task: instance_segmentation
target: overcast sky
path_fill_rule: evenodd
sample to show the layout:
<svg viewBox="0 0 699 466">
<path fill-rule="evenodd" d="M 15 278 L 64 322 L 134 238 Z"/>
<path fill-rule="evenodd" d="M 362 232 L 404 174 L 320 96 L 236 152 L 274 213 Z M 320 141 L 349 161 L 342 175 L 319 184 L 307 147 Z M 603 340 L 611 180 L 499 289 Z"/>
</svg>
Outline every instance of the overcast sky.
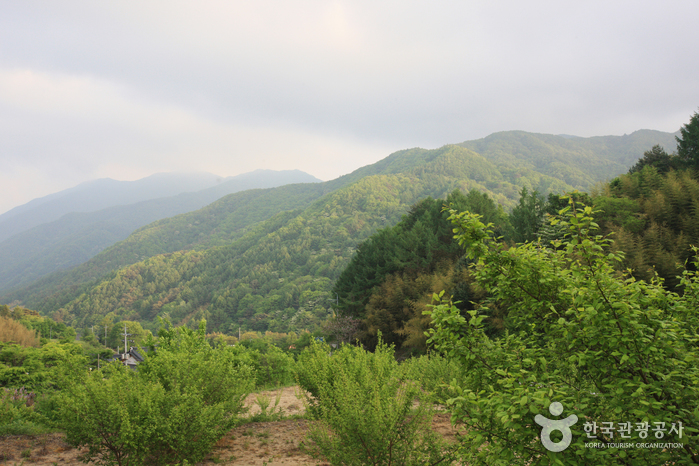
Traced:
<svg viewBox="0 0 699 466">
<path fill-rule="evenodd" d="M 584 136 L 620 135 L 644 128 L 676 132 L 699 107 L 699 1 L 572 1 L 562 0 L 496 1 L 236 1 L 20 1 L 0 0 L 0 213 L 30 200 L 98 177 L 131 180 L 166 171 L 206 171 L 227 177 L 260 168 L 301 169 L 326 181 L 383 158 L 393 151 L 418 146 L 428 148 L 484 137 L 496 131 L 515 130 Z"/>
</svg>

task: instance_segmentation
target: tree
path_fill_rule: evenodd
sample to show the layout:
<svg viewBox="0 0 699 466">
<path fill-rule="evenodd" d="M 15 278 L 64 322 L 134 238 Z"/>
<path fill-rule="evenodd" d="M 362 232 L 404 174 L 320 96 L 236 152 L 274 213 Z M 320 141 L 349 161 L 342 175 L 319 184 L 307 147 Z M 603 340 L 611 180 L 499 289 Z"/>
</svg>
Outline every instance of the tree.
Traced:
<svg viewBox="0 0 699 466">
<path fill-rule="evenodd" d="M 510 216 L 510 220 L 514 231 L 514 239 L 516 243 L 534 240 L 540 228 L 542 227 L 545 210 L 545 199 L 535 190 L 530 194 L 525 186 L 520 192 L 520 199 L 518 205 L 514 207 Z"/>
<path fill-rule="evenodd" d="M 699 168 L 699 113 L 695 112 L 688 123 L 683 126 L 680 130 L 681 136 L 676 136 L 677 146 L 677 154 L 680 160 L 688 167 L 695 168 Z"/>
<path fill-rule="evenodd" d="M 25 326 L 15 320 L 5 317 L 0 316 L 0 342 L 7 342 L 16 343 L 23 346 L 39 346 L 39 339 L 38 339 L 35 331 L 29 329 Z"/>
<path fill-rule="evenodd" d="M 130 321 L 122 321 L 116 323 L 109 327 L 107 341 L 104 345 L 113 348 L 118 348 L 119 351 L 122 351 L 124 343 L 124 330 L 126 326 L 127 335 L 127 346 L 135 346 L 142 345 L 152 333 L 148 330 L 143 329 L 140 322 Z"/>
<path fill-rule="evenodd" d="M 634 166 L 630 168 L 628 173 L 631 174 L 642 170 L 646 166 L 653 166 L 657 169 L 659 173 L 666 173 L 674 166 L 674 158 L 670 155 L 659 145 L 655 145 L 649 150 L 645 152 L 643 156 Z"/>
<path fill-rule="evenodd" d="M 507 249 L 495 242 L 489 229 L 475 214 L 450 211 L 459 243 L 467 247 L 467 254 L 477 259 L 473 272 L 479 285 L 488 293 L 488 299 L 464 317 L 442 293 L 431 314 L 434 324 L 430 340 L 441 353 L 463 365 L 463 376 L 451 383 L 452 397 L 448 402 L 453 419 L 465 425 L 462 451 L 464 463 L 553 464 L 686 464 L 699 462 L 697 443 L 699 412 L 696 407 L 699 396 L 699 317 L 695 312 L 699 299 L 699 275 L 686 270 L 683 277 L 683 296 L 665 290 L 657 279 L 648 283 L 615 272 L 614 265 L 623 255 L 609 251 L 610 240 L 597 234 L 591 206 L 579 209 L 572 199 L 562 218 L 554 220 L 568 231 L 565 239 L 554 241 L 554 248 L 546 248 L 535 242 Z M 560 415 L 560 409 L 559 402 L 565 408 L 564 417 L 575 414 L 578 420 L 573 426 L 570 447 L 554 453 L 536 439 L 541 434 L 536 415 Z M 643 423 L 665 429 L 663 442 L 673 442 L 674 448 L 619 448 L 618 424 L 629 422 L 635 427 Z M 505 306 L 507 333 L 490 339 L 484 331 L 484 313 L 492 306 Z M 613 423 L 614 431 L 600 431 L 601 423 Z M 606 448 L 586 448 L 586 442 L 604 443 Z M 635 428 L 630 442 L 644 442 Z M 647 432 L 649 442 L 662 438 Z"/>
</svg>

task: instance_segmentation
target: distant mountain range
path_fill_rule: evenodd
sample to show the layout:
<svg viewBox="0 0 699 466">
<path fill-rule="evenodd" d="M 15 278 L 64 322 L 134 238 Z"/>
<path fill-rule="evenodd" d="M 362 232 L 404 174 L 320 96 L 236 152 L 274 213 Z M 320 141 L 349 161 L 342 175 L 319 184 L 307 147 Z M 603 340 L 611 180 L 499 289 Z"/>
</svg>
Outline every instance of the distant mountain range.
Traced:
<svg viewBox="0 0 699 466">
<path fill-rule="evenodd" d="M 517 202 L 522 186 L 544 193 L 588 188 L 625 171 L 655 144 L 663 145 L 668 152 L 675 150 L 674 134 L 645 130 L 628 135 L 582 138 L 535 134 L 516 131 L 493 134 L 486 138 L 431 150 L 417 148 L 399 151 L 378 162 L 331 181 L 243 191 L 227 195 L 198 210 L 161 219 L 144 226 L 75 268 L 53 273 L 31 283 L 5 290 L 0 302 L 18 302 L 46 313 L 58 313 L 63 320 L 80 326 L 96 324 L 105 318 L 138 320 L 149 326 L 157 316 L 166 315 L 179 324 L 206 317 L 211 330 L 224 331 L 241 326 L 248 329 L 283 331 L 302 329 L 321 320 L 330 313 L 332 284 L 351 257 L 358 244 L 379 229 L 395 224 L 414 203 L 428 196 L 442 198 L 454 189 L 484 191 L 508 210 Z"/>
<path fill-rule="evenodd" d="M 183 174 L 179 173 L 160 173 L 135 181 L 121 181 L 102 179 L 84 183 L 72 188 L 34 200 L 0 215 L 0 290 L 18 286 L 35 280 L 49 273 L 83 263 L 107 247 L 125 238 L 135 230 L 154 221 L 198 209 L 228 194 L 251 189 L 269 188 L 294 183 L 316 183 L 322 181 L 299 170 L 276 171 L 270 170 L 257 170 L 253 172 L 225 178 L 208 173 Z"/>
</svg>

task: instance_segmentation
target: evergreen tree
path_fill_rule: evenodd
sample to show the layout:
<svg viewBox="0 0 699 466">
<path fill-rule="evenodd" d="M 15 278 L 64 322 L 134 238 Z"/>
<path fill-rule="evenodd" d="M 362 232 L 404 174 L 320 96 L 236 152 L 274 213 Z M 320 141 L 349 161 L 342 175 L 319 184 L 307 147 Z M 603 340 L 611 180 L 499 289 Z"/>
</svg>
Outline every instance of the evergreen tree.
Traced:
<svg viewBox="0 0 699 466">
<path fill-rule="evenodd" d="M 680 130 L 681 136 L 676 136 L 677 146 L 677 154 L 685 166 L 693 168 L 699 168 L 699 113 L 695 112 L 690 119 L 689 123 L 685 124 Z"/>
<path fill-rule="evenodd" d="M 674 167 L 675 158 L 667 153 L 660 145 L 655 145 L 651 150 L 644 152 L 643 157 L 627 172 L 630 174 L 640 171 L 646 166 L 655 166 L 659 173 L 665 173 Z"/>
<path fill-rule="evenodd" d="M 529 194 L 527 188 L 523 187 L 520 193 L 519 205 L 515 206 L 510 216 L 510 220 L 514 230 L 514 238 L 515 242 L 520 243 L 532 241 L 536 239 L 538 232 L 543 225 L 545 202 L 543 197 L 535 190 Z"/>
</svg>

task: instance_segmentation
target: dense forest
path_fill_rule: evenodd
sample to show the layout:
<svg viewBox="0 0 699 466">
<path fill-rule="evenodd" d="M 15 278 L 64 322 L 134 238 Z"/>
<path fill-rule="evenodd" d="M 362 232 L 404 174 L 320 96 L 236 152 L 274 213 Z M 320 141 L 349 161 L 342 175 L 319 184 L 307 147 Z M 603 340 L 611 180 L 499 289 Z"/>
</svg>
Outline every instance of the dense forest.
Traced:
<svg viewBox="0 0 699 466">
<path fill-rule="evenodd" d="M 38 199 L 0 215 L 0 292 L 25 285 L 53 272 L 67 269 L 83 263 L 108 247 L 126 238 L 136 230 L 159 220 L 200 209 L 228 194 L 244 191 L 248 194 L 235 199 L 239 203 L 249 203 L 251 191 L 298 183 L 310 184 L 321 181 L 298 170 L 285 171 L 257 170 L 257 171 L 223 179 L 211 174 L 158 174 L 133 182 L 121 182 L 105 179 L 83 184 L 71 189 Z M 257 218 L 236 218 L 240 229 L 255 221 L 269 217 L 265 208 L 257 208 Z M 279 209 L 293 208 L 280 202 Z"/>
</svg>

